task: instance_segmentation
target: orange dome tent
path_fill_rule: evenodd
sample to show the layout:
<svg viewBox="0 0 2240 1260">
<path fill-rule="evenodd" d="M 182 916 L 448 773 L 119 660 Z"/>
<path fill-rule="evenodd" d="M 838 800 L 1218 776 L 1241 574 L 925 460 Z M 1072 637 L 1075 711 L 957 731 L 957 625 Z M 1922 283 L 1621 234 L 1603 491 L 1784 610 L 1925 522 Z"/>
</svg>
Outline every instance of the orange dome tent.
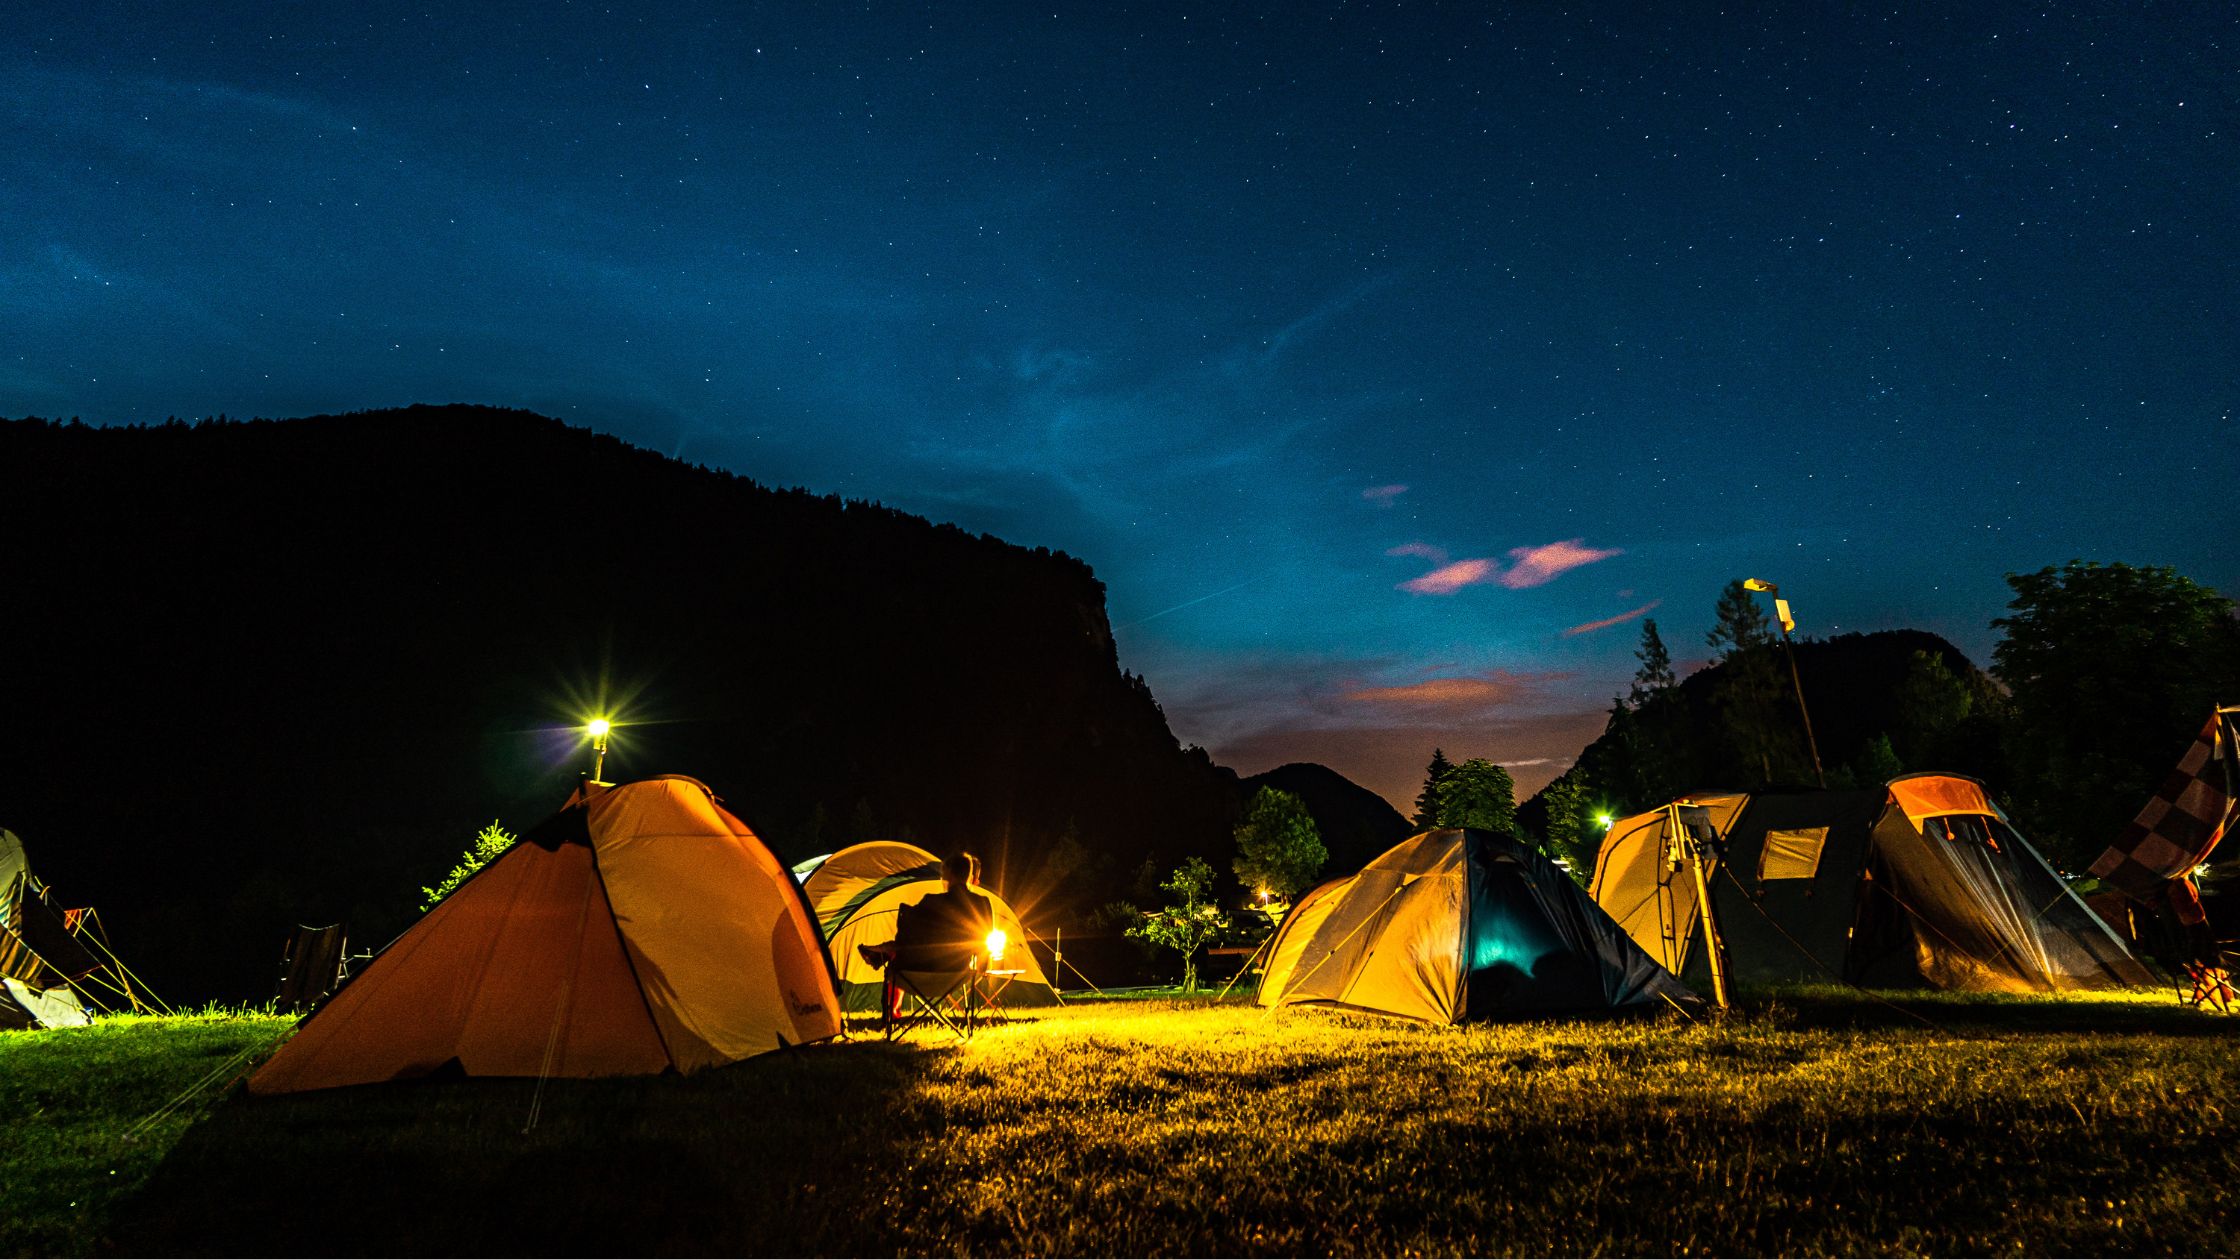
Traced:
<svg viewBox="0 0 2240 1260">
<path fill-rule="evenodd" d="M 316 1012 L 249 1083 L 252 1093 L 281 1093 L 418 1077 L 446 1069 L 472 1076 L 597 1076 L 689 1072 L 839 1033 L 840 1013 L 830 962 L 800 890 L 766 846 L 694 779 L 668 776 L 609 788 L 586 785 L 569 804 L 456 889 Z"/>
</svg>

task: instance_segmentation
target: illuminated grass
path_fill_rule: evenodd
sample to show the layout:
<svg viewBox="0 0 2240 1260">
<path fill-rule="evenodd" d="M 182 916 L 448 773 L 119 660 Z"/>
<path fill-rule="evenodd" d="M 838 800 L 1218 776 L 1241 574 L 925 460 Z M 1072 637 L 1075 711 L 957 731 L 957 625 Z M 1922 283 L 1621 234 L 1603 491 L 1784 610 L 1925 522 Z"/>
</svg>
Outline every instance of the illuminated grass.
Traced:
<svg viewBox="0 0 2240 1260">
<path fill-rule="evenodd" d="M 117 1201 L 139 1187 L 196 1116 L 192 1109 L 153 1119 L 179 1092 L 208 1077 L 213 1090 L 239 1067 L 242 1052 L 269 1044 L 293 1021 L 264 1015 L 208 1013 L 171 1018 L 113 1017 L 83 1029 L 0 1033 L 0 1254 L 84 1253 L 93 1249 Z"/>
<path fill-rule="evenodd" d="M 2107 1000 L 1898 999 L 1914 1016 L 1845 993 L 1796 991 L 1730 1021 L 1539 1024 L 1437 1030 L 1359 1017 L 1161 1001 L 1076 1006 L 987 1031 L 965 1047 L 929 1036 L 902 1048 L 867 1041 L 777 1055 L 690 1078 L 551 1083 L 539 1127 L 524 1137 L 531 1082 L 425 1084 L 229 1102 L 185 1139 L 118 1223 L 126 1252 L 376 1252 L 888 1254 L 1750 1253 L 2235 1254 L 2240 1233 L 2217 1199 L 2240 1170 L 2233 1021 L 2177 1009 L 2162 994 Z"/>
</svg>

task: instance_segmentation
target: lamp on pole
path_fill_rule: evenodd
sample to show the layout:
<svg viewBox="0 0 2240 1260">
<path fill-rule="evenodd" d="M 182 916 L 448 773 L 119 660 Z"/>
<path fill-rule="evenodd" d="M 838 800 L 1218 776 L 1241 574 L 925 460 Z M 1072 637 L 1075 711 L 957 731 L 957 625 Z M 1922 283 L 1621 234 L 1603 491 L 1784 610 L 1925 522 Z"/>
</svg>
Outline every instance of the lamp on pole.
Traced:
<svg viewBox="0 0 2240 1260">
<path fill-rule="evenodd" d="M 596 784 L 603 784 L 603 762 L 607 747 L 611 723 L 607 718 L 599 717 L 590 720 L 586 728 L 591 739 L 595 758 L 591 781 Z"/>
<path fill-rule="evenodd" d="M 1779 597 L 1779 588 L 1776 583 L 1751 577 L 1742 581 L 1746 590 L 1765 592 L 1774 596 L 1776 614 L 1781 630 L 1783 644 L 1792 675 L 1792 681 L 1800 711 L 1817 782 L 1822 789 L 1826 787 L 1824 771 L 1818 754 L 1816 741 L 1806 705 L 1790 636 L 1794 623 L 1788 601 Z"/>
</svg>

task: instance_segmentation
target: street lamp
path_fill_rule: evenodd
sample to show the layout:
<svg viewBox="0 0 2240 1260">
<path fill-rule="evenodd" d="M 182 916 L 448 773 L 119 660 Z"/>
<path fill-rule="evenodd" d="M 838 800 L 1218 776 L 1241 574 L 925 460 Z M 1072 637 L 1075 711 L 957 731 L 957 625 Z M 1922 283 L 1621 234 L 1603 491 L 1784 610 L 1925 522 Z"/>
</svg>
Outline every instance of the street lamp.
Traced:
<svg viewBox="0 0 2240 1260">
<path fill-rule="evenodd" d="M 1774 596 L 1776 615 L 1781 628 L 1783 644 L 1791 670 L 1793 683 L 1808 743 L 1808 747 L 1818 783 L 1823 790 L 1826 786 L 1825 777 L 1801 686 L 1801 679 L 1796 664 L 1790 633 L 1795 625 L 1788 602 L 1780 597 L 1778 584 L 1760 579 L 1750 578 L 1743 581 L 1745 590 L 1765 592 Z"/>
<path fill-rule="evenodd" d="M 595 758 L 593 773 L 590 780 L 594 783 L 603 783 L 603 760 L 606 752 L 611 723 L 607 718 L 599 717 L 590 720 L 586 728 L 591 739 Z"/>
</svg>

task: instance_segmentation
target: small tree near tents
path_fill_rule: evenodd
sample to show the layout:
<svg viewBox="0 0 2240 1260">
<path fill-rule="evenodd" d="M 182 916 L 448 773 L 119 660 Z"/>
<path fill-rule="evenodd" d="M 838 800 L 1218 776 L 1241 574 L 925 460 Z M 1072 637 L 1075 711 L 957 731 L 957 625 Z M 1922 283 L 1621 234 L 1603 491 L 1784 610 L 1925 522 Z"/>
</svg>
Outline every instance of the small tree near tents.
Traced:
<svg viewBox="0 0 2240 1260">
<path fill-rule="evenodd" d="M 1197 953 L 1229 927 L 1229 920 L 1211 900 L 1215 871 L 1203 858 L 1191 857 L 1159 887 L 1177 900 L 1156 911 L 1145 913 L 1141 921 L 1129 927 L 1125 933 L 1183 953 L 1184 966 L 1183 989 L 1186 994 L 1197 992 Z"/>
<path fill-rule="evenodd" d="M 466 880 L 507 851 L 516 842 L 517 837 L 503 829 L 497 820 L 483 829 L 450 872 L 434 887 L 423 887 L 424 900 L 419 908 L 424 912 L 430 910 Z"/>
<path fill-rule="evenodd" d="M 1329 856 L 1316 827 L 1302 800 L 1294 794 L 1264 787 L 1255 794 L 1246 818 L 1233 832 L 1238 854 L 1232 866 L 1239 879 L 1249 887 L 1265 890 L 1273 900 L 1286 902 L 1310 885 Z"/>
</svg>

